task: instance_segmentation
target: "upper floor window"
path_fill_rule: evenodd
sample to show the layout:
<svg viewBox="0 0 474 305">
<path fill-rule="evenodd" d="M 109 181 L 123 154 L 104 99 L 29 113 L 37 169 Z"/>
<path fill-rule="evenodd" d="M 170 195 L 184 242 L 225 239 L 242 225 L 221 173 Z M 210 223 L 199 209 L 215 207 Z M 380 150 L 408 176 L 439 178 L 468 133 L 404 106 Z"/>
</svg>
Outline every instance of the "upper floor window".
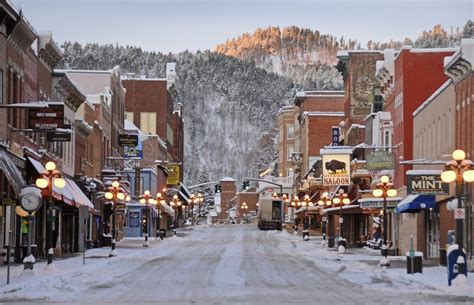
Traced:
<svg viewBox="0 0 474 305">
<path fill-rule="evenodd" d="M 293 139 L 294 137 L 294 126 L 291 125 L 287 125 L 286 129 L 287 131 L 287 139 Z"/>
<path fill-rule="evenodd" d="M 141 112 L 140 115 L 140 128 L 143 133 L 148 134 L 156 134 L 156 112 Z"/>
<path fill-rule="evenodd" d="M 291 161 L 292 160 L 292 156 L 294 151 L 294 147 L 292 145 L 288 145 L 287 148 L 287 161 Z"/>
<path fill-rule="evenodd" d="M 132 123 L 134 122 L 133 119 L 133 112 L 126 112 L 126 120 Z"/>
</svg>

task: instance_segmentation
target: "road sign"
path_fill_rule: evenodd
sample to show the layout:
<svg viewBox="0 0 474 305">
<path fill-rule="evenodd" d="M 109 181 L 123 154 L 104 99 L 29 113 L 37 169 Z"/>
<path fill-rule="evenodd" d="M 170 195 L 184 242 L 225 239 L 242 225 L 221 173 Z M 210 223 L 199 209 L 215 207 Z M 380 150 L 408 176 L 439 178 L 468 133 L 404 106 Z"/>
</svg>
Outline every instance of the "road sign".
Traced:
<svg viewBox="0 0 474 305">
<path fill-rule="evenodd" d="M 456 208 L 454 212 L 455 219 L 465 219 L 465 209 L 463 208 Z"/>
</svg>

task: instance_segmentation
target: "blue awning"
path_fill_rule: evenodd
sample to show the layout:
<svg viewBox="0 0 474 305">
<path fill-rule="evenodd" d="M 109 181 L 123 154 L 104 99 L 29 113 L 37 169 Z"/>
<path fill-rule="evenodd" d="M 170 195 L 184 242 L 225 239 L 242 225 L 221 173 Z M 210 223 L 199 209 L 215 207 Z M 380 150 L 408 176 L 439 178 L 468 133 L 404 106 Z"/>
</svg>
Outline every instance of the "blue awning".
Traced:
<svg viewBox="0 0 474 305">
<path fill-rule="evenodd" d="M 397 213 L 414 213 L 418 212 L 423 209 L 435 208 L 436 202 L 435 195 L 425 195 L 419 194 L 421 195 L 409 195 L 400 202 L 397 207 Z"/>
</svg>

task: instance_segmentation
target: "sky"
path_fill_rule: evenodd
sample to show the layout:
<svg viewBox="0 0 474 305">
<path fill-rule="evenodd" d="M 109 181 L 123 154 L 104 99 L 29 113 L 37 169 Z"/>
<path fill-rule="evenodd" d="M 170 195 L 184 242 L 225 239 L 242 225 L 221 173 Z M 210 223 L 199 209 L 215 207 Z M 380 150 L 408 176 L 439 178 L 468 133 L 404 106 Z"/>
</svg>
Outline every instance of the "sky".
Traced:
<svg viewBox="0 0 474 305">
<path fill-rule="evenodd" d="M 294 25 L 307 28 L 347 39 L 357 39 L 364 46 L 368 40 L 384 42 L 391 39 L 402 40 L 406 37 L 416 39 L 423 30 L 429 30 L 436 24 L 441 24 L 449 32 L 450 28 L 462 27 L 468 19 L 474 17 L 473 1 L 469 0 L 252 0 L 79 0 L 8 0 L 21 10 L 36 30 L 51 30 L 55 41 L 61 44 L 65 41 L 112 43 L 139 46 L 148 51 L 172 52 L 214 49 L 217 44 L 246 32 L 252 33 L 258 27 L 278 26 L 282 27 Z"/>
</svg>

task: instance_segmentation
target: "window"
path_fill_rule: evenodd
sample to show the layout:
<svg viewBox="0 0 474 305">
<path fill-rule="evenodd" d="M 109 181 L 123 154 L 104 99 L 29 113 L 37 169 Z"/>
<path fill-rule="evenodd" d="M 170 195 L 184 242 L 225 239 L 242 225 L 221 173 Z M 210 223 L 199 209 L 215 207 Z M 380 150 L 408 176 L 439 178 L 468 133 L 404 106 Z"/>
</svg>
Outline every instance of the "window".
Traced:
<svg viewBox="0 0 474 305">
<path fill-rule="evenodd" d="M 173 145 L 174 141 L 173 136 L 173 130 L 170 124 L 167 124 L 167 138 L 170 144 Z"/>
<path fill-rule="evenodd" d="M 0 104 L 3 104 L 4 102 L 4 82 L 3 75 L 4 75 L 2 70 L 0 70 Z"/>
<path fill-rule="evenodd" d="M 291 161 L 292 160 L 292 156 L 294 151 L 294 147 L 292 145 L 288 145 L 287 148 L 287 161 Z"/>
<path fill-rule="evenodd" d="M 293 139 L 294 137 L 294 126 L 291 125 L 287 125 L 286 129 L 287 131 L 287 139 Z"/>
<path fill-rule="evenodd" d="M 126 112 L 126 120 L 127 120 L 132 123 L 134 122 L 133 119 L 133 112 Z"/>
<path fill-rule="evenodd" d="M 140 128 L 143 133 L 147 134 L 156 134 L 156 112 L 141 112 L 140 115 Z"/>
</svg>

